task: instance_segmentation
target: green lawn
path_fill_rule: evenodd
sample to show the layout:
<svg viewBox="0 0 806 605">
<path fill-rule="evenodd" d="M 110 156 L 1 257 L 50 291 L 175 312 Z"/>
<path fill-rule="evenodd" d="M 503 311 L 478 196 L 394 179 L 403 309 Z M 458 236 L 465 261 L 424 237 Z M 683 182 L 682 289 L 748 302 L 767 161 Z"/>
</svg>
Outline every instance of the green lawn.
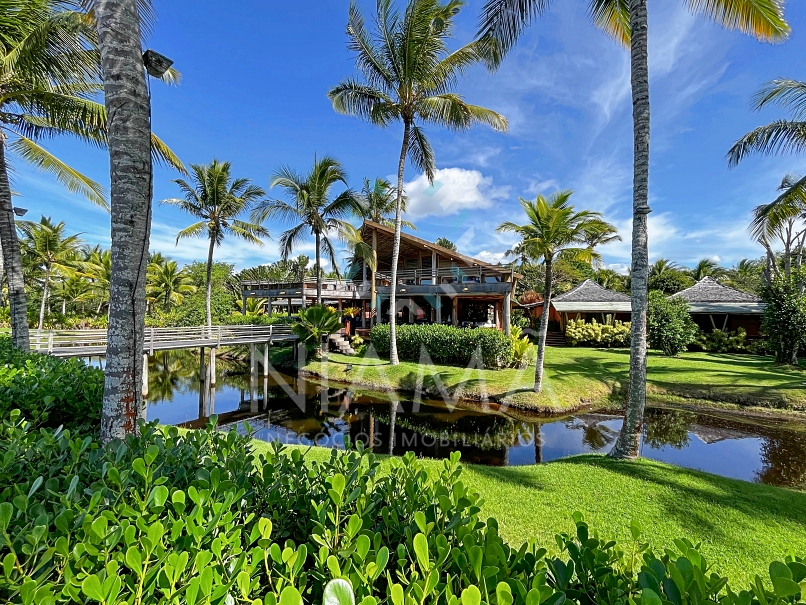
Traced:
<svg viewBox="0 0 806 605">
<path fill-rule="evenodd" d="M 629 351 L 624 349 L 560 348 L 548 347 L 546 354 L 544 392 L 537 394 L 532 391 L 534 367 L 524 370 L 472 370 L 451 366 L 421 366 L 407 361 L 393 367 L 385 360 L 330 354 L 328 362 L 314 361 L 303 367 L 305 371 L 334 380 L 355 382 L 371 388 L 415 391 L 419 385 L 425 395 L 440 396 L 440 382 L 451 396 L 473 399 L 489 399 L 522 408 L 548 412 L 570 411 L 588 403 L 599 403 L 612 395 L 621 393 L 628 374 Z M 747 355 L 701 353 L 685 353 L 673 359 L 651 351 L 648 364 L 648 388 L 650 393 L 670 395 L 743 405 L 806 410 L 806 371 L 774 365 L 772 358 Z M 354 366 L 348 371 L 347 364 Z"/>
<path fill-rule="evenodd" d="M 734 588 L 743 587 L 758 573 L 765 577 L 769 562 L 791 553 L 806 554 L 806 494 L 778 488 L 729 479 L 647 460 L 615 461 L 602 456 L 587 455 L 536 466 L 499 468 L 465 465 L 464 481 L 482 495 L 484 514 L 497 518 L 504 538 L 516 545 L 530 539 L 549 549 L 554 547 L 554 534 L 575 528 L 571 517 L 574 511 L 582 511 L 590 525 L 604 537 L 629 542 L 629 522 L 636 519 L 644 529 L 644 537 L 655 548 L 673 547 L 673 539 L 685 537 L 702 544 L 703 553 L 716 570 L 729 576 Z M 311 448 L 306 455 L 321 460 L 331 452 L 324 448 Z M 436 473 L 442 462 L 425 459 L 424 464 L 429 472 Z M 255 441 L 257 451 L 267 446 Z"/>
</svg>

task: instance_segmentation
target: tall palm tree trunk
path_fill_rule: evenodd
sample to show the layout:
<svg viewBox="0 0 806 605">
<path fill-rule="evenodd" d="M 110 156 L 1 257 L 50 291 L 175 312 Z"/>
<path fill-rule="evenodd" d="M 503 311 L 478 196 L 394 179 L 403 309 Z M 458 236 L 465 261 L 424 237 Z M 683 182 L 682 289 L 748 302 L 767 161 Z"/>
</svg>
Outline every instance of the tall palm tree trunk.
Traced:
<svg viewBox="0 0 806 605">
<path fill-rule="evenodd" d="M 316 249 L 315 256 L 317 277 L 317 305 L 322 305 L 322 273 L 320 263 L 321 258 L 320 245 L 320 233 L 317 231 L 315 235 L 315 243 Z"/>
<path fill-rule="evenodd" d="M 211 307 L 211 293 L 212 271 L 215 242 L 215 237 L 211 234 L 210 239 L 210 243 L 208 251 L 206 274 L 206 324 L 209 330 L 212 326 Z M 169 300 L 170 295 L 166 292 L 166 300 Z"/>
<path fill-rule="evenodd" d="M 6 273 L 11 316 L 12 340 L 15 347 L 25 351 L 29 350 L 30 344 L 27 317 L 27 300 L 24 285 L 20 247 L 15 225 L 10 185 L 8 175 L 8 168 L 5 158 L 5 138 L 0 132 L 0 240 L 2 244 L 3 263 Z"/>
<path fill-rule="evenodd" d="M 545 346 L 547 334 L 548 318 L 550 313 L 553 259 L 548 255 L 545 260 L 545 277 L 543 307 L 538 335 L 538 351 L 536 363 L 535 376 L 534 391 L 538 393 L 542 391 L 542 386 L 545 352 Z"/>
<path fill-rule="evenodd" d="M 406 157 L 408 150 L 411 126 L 409 120 L 404 120 L 404 132 L 398 168 L 397 196 L 395 210 L 395 225 L 392 256 L 391 280 L 389 314 L 390 318 L 390 363 L 397 366 L 399 362 L 396 339 L 396 303 L 397 273 L 401 235 L 403 184 Z"/>
<path fill-rule="evenodd" d="M 640 451 L 641 434 L 646 398 L 647 336 L 646 330 L 648 278 L 649 274 L 647 217 L 650 211 L 648 204 L 648 191 L 650 124 L 649 81 L 647 35 L 648 24 L 647 11 L 647 0 L 630 0 L 631 42 L 631 82 L 633 105 L 634 143 L 634 175 L 631 289 L 631 345 L 628 393 L 624 422 L 618 438 L 609 455 L 618 458 L 637 458 Z"/>
<path fill-rule="evenodd" d="M 40 306 L 38 329 L 42 330 L 43 328 L 45 313 L 47 306 L 48 297 L 49 293 L 50 271 L 50 267 L 46 268 L 43 284 L 43 289 L 42 298 Z"/>
<path fill-rule="evenodd" d="M 97 0 L 95 8 L 108 121 L 108 139 L 111 179 L 111 249 L 112 271 L 110 287 L 107 357 L 100 441 L 104 443 L 137 431 L 137 419 L 144 417 L 145 410 L 142 397 L 143 343 L 145 308 L 145 280 L 151 219 L 152 181 L 150 100 L 143 66 L 139 17 L 136 0 Z"/>
</svg>

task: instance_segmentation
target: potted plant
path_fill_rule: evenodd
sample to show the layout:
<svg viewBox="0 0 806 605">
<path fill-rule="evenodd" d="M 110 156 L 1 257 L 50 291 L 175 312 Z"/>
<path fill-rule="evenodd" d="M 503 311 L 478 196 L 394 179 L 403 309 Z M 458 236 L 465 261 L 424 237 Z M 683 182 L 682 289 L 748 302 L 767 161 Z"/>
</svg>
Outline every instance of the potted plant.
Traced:
<svg viewBox="0 0 806 605">
<path fill-rule="evenodd" d="M 357 326 L 357 319 L 360 314 L 361 309 L 357 307 L 349 307 L 342 310 L 342 316 L 344 320 L 346 334 L 351 336 L 355 334 L 355 330 Z"/>
</svg>

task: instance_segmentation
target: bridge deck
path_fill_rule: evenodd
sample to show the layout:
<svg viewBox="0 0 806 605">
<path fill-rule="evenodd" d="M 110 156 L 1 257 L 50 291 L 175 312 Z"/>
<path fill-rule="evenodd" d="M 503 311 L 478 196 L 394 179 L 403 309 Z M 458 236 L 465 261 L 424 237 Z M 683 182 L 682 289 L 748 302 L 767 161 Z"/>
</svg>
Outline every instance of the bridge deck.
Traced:
<svg viewBox="0 0 806 605">
<path fill-rule="evenodd" d="M 144 352 L 151 353 L 158 350 L 170 350 L 203 347 L 215 347 L 267 343 L 291 342 L 297 339 L 288 325 L 255 326 L 249 325 L 241 326 L 204 326 L 180 328 L 146 328 L 144 336 Z M 91 357 L 105 354 L 108 341 L 107 330 L 36 330 L 31 333 L 31 346 L 33 350 L 59 357 Z"/>
</svg>

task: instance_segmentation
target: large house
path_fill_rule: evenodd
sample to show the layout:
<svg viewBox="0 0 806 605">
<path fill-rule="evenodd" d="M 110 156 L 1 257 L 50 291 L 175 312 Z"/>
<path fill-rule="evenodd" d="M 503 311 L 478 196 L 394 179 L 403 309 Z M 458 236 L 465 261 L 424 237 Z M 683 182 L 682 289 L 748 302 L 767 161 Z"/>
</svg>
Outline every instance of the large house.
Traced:
<svg viewBox="0 0 806 605">
<path fill-rule="evenodd" d="M 396 284 L 396 311 L 398 323 L 438 323 L 466 327 L 495 327 L 509 333 L 511 303 L 518 274 L 507 268 L 464 255 L 407 233 L 401 233 Z M 377 322 L 388 322 L 394 230 L 384 225 L 365 220 L 360 230 L 364 241 L 370 243 L 377 256 L 377 270 L 375 274 L 361 262 L 354 274 L 342 280 L 323 279 L 323 303 L 341 308 L 358 307 L 361 326 L 366 328 Z M 281 306 L 291 311 L 302 306 L 308 306 L 316 303 L 316 279 L 307 276 L 303 281 L 290 283 L 255 281 L 242 281 L 242 295 L 245 306 L 248 297 L 266 298 L 270 306 Z M 373 291 L 376 303 L 372 305 Z"/>
</svg>

